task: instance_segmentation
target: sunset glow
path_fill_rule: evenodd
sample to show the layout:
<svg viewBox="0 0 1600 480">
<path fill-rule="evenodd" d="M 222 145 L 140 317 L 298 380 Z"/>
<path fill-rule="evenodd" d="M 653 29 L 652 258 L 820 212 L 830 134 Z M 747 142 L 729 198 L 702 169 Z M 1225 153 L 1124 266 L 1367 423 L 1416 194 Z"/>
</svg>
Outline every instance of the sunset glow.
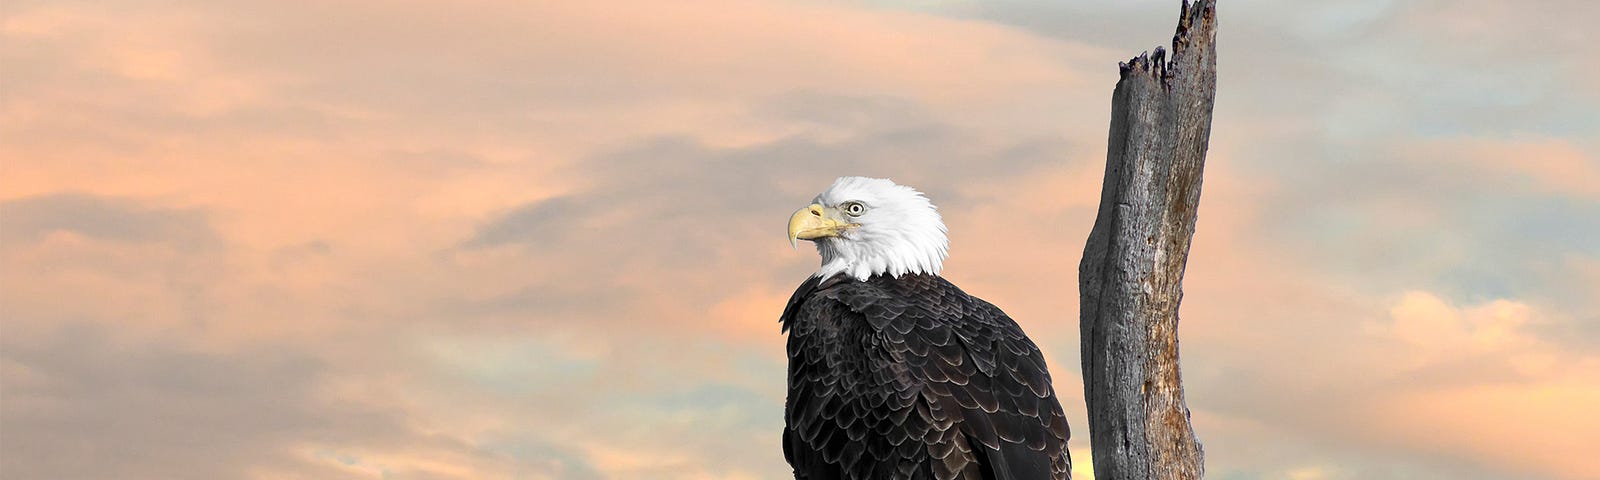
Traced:
<svg viewBox="0 0 1600 480">
<path fill-rule="evenodd" d="M 781 224 L 839 175 L 888 177 L 927 193 L 948 225 L 951 247 L 943 276 L 1013 316 L 1045 352 L 1071 426 L 1075 478 L 1092 479 L 1079 365 L 1077 266 L 1098 204 L 1116 63 L 1170 39 L 1179 2 L 721 0 L 657 2 L 315 2 L 7 2 L 0 25 L 0 477 L 20 479 L 791 479 L 780 448 L 786 360 L 777 318 L 794 287 L 818 266 L 808 244 L 792 251 Z M 1600 479 L 1592 448 L 1600 439 L 1600 243 L 1600 47 L 1592 2 L 1552 1 L 1537 7 L 1482 0 L 1373 0 L 1334 2 L 1221 1 L 1217 108 L 1180 324 L 1184 383 L 1211 479 Z"/>
</svg>

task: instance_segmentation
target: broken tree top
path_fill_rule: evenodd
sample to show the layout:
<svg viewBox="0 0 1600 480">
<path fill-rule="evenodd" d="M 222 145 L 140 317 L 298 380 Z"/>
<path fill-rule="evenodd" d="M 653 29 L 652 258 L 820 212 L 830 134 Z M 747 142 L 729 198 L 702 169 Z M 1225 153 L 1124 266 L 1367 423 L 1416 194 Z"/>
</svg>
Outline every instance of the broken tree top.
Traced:
<svg viewBox="0 0 1600 480">
<path fill-rule="evenodd" d="M 1156 47 L 1153 52 L 1144 52 L 1126 62 L 1119 62 L 1120 76 L 1126 79 L 1131 72 L 1145 73 L 1161 80 L 1163 85 L 1169 88 L 1173 77 L 1180 69 L 1193 38 L 1197 37 L 1203 39 L 1204 52 L 1199 53 L 1205 56 L 1213 56 L 1211 50 L 1214 40 L 1216 26 L 1215 19 L 1215 0 L 1204 0 L 1192 5 L 1186 0 L 1183 4 L 1183 8 L 1177 28 L 1172 40 L 1171 49 L 1173 53 L 1171 62 L 1166 61 L 1166 47 Z"/>
</svg>

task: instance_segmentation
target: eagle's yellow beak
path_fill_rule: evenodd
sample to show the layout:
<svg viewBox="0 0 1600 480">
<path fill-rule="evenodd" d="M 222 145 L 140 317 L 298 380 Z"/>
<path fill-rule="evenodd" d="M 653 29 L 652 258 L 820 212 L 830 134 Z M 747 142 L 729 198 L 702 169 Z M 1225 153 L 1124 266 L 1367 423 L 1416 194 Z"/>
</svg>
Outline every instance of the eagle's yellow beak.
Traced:
<svg viewBox="0 0 1600 480">
<path fill-rule="evenodd" d="M 817 204 L 813 204 L 796 212 L 791 217 L 788 228 L 788 236 L 792 247 L 797 248 L 798 240 L 812 240 L 820 238 L 838 236 L 842 231 L 858 226 L 847 222 L 839 220 L 837 210 L 829 209 Z"/>
</svg>

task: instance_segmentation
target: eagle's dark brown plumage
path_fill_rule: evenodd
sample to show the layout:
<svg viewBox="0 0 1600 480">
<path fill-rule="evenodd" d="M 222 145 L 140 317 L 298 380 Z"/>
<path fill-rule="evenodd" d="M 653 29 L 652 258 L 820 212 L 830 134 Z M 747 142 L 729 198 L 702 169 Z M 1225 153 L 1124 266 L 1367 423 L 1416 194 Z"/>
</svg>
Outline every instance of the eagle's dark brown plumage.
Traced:
<svg viewBox="0 0 1600 480">
<path fill-rule="evenodd" d="M 923 273 L 898 276 L 878 275 L 862 280 L 845 275 L 808 279 L 794 293 L 780 319 L 788 335 L 789 372 L 783 450 L 798 480 L 874 480 L 889 479 L 1058 480 L 1070 478 L 1069 428 L 1053 391 L 1042 353 L 1013 320 L 988 302 L 967 294 L 938 275 Z"/>
</svg>

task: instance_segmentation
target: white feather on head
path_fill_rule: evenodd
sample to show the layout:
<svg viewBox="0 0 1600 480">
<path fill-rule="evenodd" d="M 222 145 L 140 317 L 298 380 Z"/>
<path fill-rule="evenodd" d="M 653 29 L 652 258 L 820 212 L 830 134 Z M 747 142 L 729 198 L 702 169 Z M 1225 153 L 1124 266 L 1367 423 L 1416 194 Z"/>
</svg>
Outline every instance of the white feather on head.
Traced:
<svg viewBox="0 0 1600 480">
<path fill-rule="evenodd" d="M 924 195 L 913 188 L 896 184 L 890 180 L 861 177 L 841 177 L 814 199 L 814 203 L 830 208 L 837 208 L 850 202 L 860 202 L 865 208 L 862 214 L 851 218 L 857 227 L 842 231 L 839 236 L 819 239 L 815 242 L 822 258 L 821 267 L 814 276 L 825 278 L 842 273 L 863 281 L 874 275 L 886 274 L 896 278 L 905 274 L 938 274 L 948 253 L 947 230 L 935 206 Z"/>
</svg>

